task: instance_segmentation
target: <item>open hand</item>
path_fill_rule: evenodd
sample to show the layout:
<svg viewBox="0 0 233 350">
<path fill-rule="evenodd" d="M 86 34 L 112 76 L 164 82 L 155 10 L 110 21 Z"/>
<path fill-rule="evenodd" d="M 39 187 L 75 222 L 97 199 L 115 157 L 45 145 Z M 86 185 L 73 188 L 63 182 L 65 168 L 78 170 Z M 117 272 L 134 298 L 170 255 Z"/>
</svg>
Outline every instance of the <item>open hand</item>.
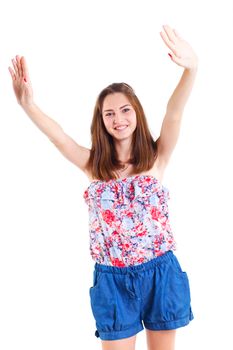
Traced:
<svg viewBox="0 0 233 350">
<path fill-rule="evenodd" d="M 32 104 L 33 102 L 33 92 L 26 63 L 25 58 L 17 55 L 16 54 L 15 59 L 12 59 L 13 69 L 11 67 L 7 67 L 11 75 L 12 79 L 13 87 L 15 95 L 17 100 L 20 105 L 25 105 Z"/>
<path fill-rule="evenodd" d="M 180 66 L 187 69 L 193 69 L 197 68 L 198 62 L 198 58 L 197 56 L 189 44 L 180 36 L 176 30 L 167 25 L 163 25 L 163 26 L 165 33 L 164 32 L 160 32 L 160 34 L 163 40 L 168 47 L 172 52 L 170 53 L 172 61 L 176 63 Z"/>
</svg>

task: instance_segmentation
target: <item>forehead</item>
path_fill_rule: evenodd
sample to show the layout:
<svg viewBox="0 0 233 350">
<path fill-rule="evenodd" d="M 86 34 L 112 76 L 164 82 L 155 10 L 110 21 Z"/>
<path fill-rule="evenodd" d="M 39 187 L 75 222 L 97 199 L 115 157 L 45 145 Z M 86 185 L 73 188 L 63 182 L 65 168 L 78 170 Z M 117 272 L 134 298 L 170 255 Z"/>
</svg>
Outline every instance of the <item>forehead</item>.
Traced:
<svg viewBox="0 0 233 350">
<path fill-rule="evenodd" d="M 122 106 L 126 104 L 130 104 L 130 102 L 126 96 L 122 93 L 117 93 L 110 94 L 105 97 L 103 104 L 103 111 L 106 109 L 114 109 L 112 110 L 118 109 Z"/>
</svg>

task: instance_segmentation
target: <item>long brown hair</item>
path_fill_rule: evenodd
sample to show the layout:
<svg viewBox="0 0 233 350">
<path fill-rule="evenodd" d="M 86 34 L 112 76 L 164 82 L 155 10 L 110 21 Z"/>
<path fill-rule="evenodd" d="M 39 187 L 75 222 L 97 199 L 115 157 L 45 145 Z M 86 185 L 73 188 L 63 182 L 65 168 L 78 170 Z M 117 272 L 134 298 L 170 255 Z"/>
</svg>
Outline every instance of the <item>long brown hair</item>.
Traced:
<svg viewBox="0 0 233 350">
<path fill-rule="evenodd" d="M 136 114 L 137 125 L 132 138 L 131 157 L 129 161 L 133 166 L 133 170 L 130 175 L 139 173 L 151 169 L 157 156 L 157 142 L 154 141 L 148 127 L 144 111 L 140 102 L 131 86 L 125 83 L 113 83 L 102 90 L 98 96 L 94 109 L 93 117 L 90 130 L 91 130 L 91 136 L 92 146 L 90 152 L 90 156 L 86 166 L 87 170 L 91 173 L 92 178 L 107 181 L 111 179 L 117 179 L 116 170 L 120 168 L 122 165 L 118 158 L 112 136 L 107 131 L 104 124 L 102 116 L 102 111 L 104 99 L 108 94 L 112 94 L 116 92 L 121 92 L 126 96 L 134 109 Z"/>
</svg>

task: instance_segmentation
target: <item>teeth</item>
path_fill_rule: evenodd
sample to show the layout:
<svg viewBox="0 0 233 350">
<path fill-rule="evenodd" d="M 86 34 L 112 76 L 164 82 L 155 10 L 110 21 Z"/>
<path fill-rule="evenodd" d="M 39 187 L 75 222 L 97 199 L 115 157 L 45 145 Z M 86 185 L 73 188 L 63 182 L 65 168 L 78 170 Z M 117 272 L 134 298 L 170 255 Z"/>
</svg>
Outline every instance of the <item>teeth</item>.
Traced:
<svg viewBox="0 0 233 350">
<path fill-rule="evenodd" d="M 120 127 L 114 129 L 120 130 L 124 129 L 128 126 L 124 126 Z"/>
</svg>

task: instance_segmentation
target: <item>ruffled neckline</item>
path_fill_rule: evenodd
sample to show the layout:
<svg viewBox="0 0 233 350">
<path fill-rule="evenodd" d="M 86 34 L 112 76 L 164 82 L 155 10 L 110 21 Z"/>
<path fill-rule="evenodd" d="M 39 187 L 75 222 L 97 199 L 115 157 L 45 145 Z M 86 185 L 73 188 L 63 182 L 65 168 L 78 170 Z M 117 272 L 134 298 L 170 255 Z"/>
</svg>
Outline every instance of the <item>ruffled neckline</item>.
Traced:
<svg viewBox="0 0 233 350">
<path fill-rule="evenodd" d="M 107 180 L 109 181 L 97 180 L 92 180 L 89 185 L 84 192 L 88 191 L 91 186 L 95 183 L 102 183 L 107 185 L 108 184 L 116 183 L 120 182 L 127 183 L 133 180 L 136 180 L 140 178 L 149 178 L 155 181 L 164 191 L 169 192 L 169 189 L 160 182 L 154 175 L 138 174 L 137 175 L 133 175 L 128 177 L 113 179 Z"/>
</svg>

